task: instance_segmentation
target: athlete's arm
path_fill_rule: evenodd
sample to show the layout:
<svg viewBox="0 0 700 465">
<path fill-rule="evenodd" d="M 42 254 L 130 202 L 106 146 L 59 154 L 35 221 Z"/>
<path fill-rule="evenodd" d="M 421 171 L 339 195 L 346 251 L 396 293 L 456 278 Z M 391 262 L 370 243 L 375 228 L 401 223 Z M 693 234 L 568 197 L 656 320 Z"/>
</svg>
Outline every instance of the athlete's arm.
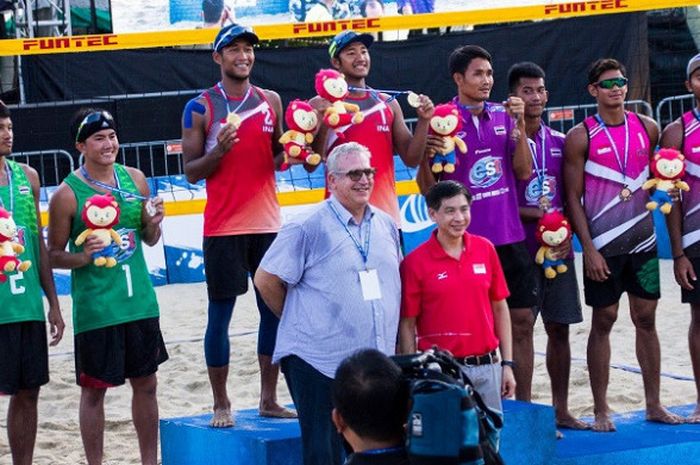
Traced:
<svg viewBox="0 0 700 465">
<path fill-rule="evenodd" d="M 399 332 L 399 344 L 398 353 L 403 354 L 411 354 L 417 352 L 416 343 L 416 317 L 403 317 L 400 319 Z"/>
<path fill-rule="evenodd" d="M 275 315 L 279 318 L 281 318 L 287 291 L 286 283 L 276 275 L 265 271 L 262 267 L 258 267 L 254 277 L 254 283 L 260 294 L 263 300 Z"/>
<path fill-rule="evenodd" d="M 69 253 L 66 248 L 70 235 L 73 217 L 77 210 L 76 199 L 68 184 L 62 183 L 52 197 L 49 204 L 48 247 L 48 254 L 52 268 L 76 269 L 88 265 L 92 260 L 91 255 L 103 248 L 99 239 L 95 235 L 88 236 L 83 245 L 83 251 L 78 253 Z"/>
<path fill-rule="evenodd" d="M 185 107 L 182 119 L 182 145 L 185 173 L 189 182 L 194 183 L 211 175 L 217 168 L 222 158 L 237 141 L 236 135 L 237 129 L 230 123 L 223 126 L 217 136 L 217 145 L 205 154 L 206 127 L 211 116 L 200 100 L 191 100 Z"/>
<path fill-rule="evenodd" d="M 284 117 L 284 113 L 282 107 L 281 97 L 275 92 L 270 90 L 262 90 L 270 103 L 276 115 L 276 123 L 272 137 L 272 148 L 275 164 L 275 168 L 278 169 L 284 161 L 284 150 L 282 145 L 279 141 L 284 131 L 282 122 Z M 294 164 L 295 160 L 291 159 L 289 163 Z"/>
<path fill-rule="evenodd" d="M 433 104 L 429 97 L 420 94 L 421 105 L 416 110 L 418 116 L 418 120 L 412 135 L 405 122 L 404 116 L 400 106 L 396 100 L 392 100 L 389 104 L 394 116 L 392 128 L 393 146 L 395 151 L 400 157 L 404 164 L 410 167 L 416 167 L 424 157 L 426 146 L 426 141 L 430 118 L 433 116 L 434 110 Z"/>
<path fill-rule="evenodd" d="M 418 170 L 416 176 L 416 180 L 421 194 L 425 196 L 428 191 L 431 187 L 437 183 L 438 179 L 436 179 L 436 175 L 431 170 L 428 159 L 426 157 L 419 165 Z"/>
<path fill-rule="evenodd" d="M 687 257 L 685 257 L 682 245 L 682 225 L 683 217 L 680 205 L 676 205 L 666 217 L 666 222 L 669 234 L 674 265 L 674 273 L 677 283 L 684 289 L 691 290 L 694 288 L 693 283 L 697 278 L 693 266 Z M 660 146 L 666 148 L 674 148 L 680 150 L 683 142 L 683 127 L 680 119 L 677 119 L 666 127 L 661 135 Z"/>
<path fill-rule="evenodd" d="M 135 183 L 141 195 L 147 198 L 143 202 L 141 216 L 141 237 L 143 242 L 149 246 L 155 245 L 159 240 L 162 233 L 161 226 L 164 216 L 164 208 L 163 199 L 156 196 L 152 197 L 144 174 L 140 170 L 130 167 L 126 167 L 129 174 Z M 146 206 L 149 202 L 156 213 L 152 216 L 150 215 Z"/>
<path fill-rule="evenodd" d="M 504 105 L 508 113 L 516 122 L 516 129 L 519 134 L 515 147 L 513 155 L 513 170 L 517 179 L 522 180 L 528 180 L 532 173 L 532 156 L 529 148 L 524 117 L 524 110 L 525 106 L 523 100 L 518 97 L 510 96 Z"/>
<path fill-rule="evenodd" d="M 318 130 L 311 145 L 312 149 L 321 156 L 322 160 L 325 161 L 327 157 L 326 150 L 326 146 L 329 128 L 323 123 L 323 118 L 326 110 L 330 105 L 329 101 L 319 96 L 316 96 L 309 100 L 309 104 L 316 110 L 319 121 Z M 320 165 L 306 167 L 308 172 L 312 172 Z"/>
<path fill-rule="evenodd" d="M 543 215 L 542 209 L 534 207 L 519 207 L 519 213 L 522 223 L 533 223 L 538 221 Z"/>
<path fill-rule="evenodd" d="M 650 140 L 649 155 L 650 162 L 654 156 L 654 151 L 659 141 L 659 128 L 655 120 L 645 115 L 639 115 L 640 119 L 644 125 Z"/>
<path fill-rule="evenodd" d="M 52 272 L 46 245 L 43 236 L 43 230 L 41 221 L 40 202 L 40 181 L 36 170 L 24 164 L 20 164 L 31 185 L 34 200 L 37 222 L 39 253 L 39 271 L 40 283 L 49 304 L 49 310 L 47 318 L 50 326 L 50 332 L 52 339 L 49 345 L 54 346 L 58 344 L 62 338 L 65 326 L 61 313 L 59 302 L 57 296 Z"/>
<path fill-rule="evenodd" d="M 610 271 L 604 258 L 597 250 L 592 241 L 585 213 L 581 201 L 583 196 L 584 182 L 584 170 L 586 155 L 588 148 L 588 137 L 584 126 L 581 122 L 567 133 L 564 150 L 565 157 L 564 172 L 565 195 L 567 208 L 567 214 L 583 248 L 586 274 L 590 279 L 603 282 L 610 275 Z"/>
<path fill-rule="evenodd" d="M 502 360 L 513 360 L 510 312 L 505 299 L 496 301 L 492 301 L 491 304 L 494 320 L 494 330 L 499 342 L 499 348 Z M 501 397 L 512 397 L 515 392 L 516 383 L 511 366 L 502 366 L 502 374 Z"/>
</svg>

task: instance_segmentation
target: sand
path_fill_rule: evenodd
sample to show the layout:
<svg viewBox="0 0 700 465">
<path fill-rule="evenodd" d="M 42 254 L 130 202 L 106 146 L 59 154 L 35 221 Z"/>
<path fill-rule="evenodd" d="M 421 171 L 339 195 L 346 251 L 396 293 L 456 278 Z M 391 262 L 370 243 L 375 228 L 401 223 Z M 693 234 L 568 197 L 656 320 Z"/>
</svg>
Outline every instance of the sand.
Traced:
<svg viewBox="0 0 700 465">
<path fill-rule="evenodd" d="M 206 296 L 204 284 L 166 285 L 157 289 L 161 310 L 161 322 L 170 358 L 158 372 L 160 413 L 163 418 L 199 414 L 209 411 L 212 402 L 203 357 L 202 336 L 206 322 Z M 71 328 L 67 328 L 67 335 L 58 347 L 50 349 L 51 382 L 41 390 L 39 409 L 39 427 L 34 461 L 36 465 L 84 463 L 78 420 L 79 389 L 74 382 Z M 256 347 L 256 333 L 258 317 L 253 293 L 240 297 L 231 326 L 232 361 L 229 387 L 235 409 L 257 407 L 259 387 Z M 690 310 L 680 303 L 680 292 L 673 279 L 672 262 L 662 261 L 662 299 L 659 305 L 657 324 L 662 346 L 662 372 L 692 378 L 686 337 Z M 130 421 L 130 390 L 128 386 L 108 390 L 106 402 L 105 464 L 139 464 L 139 456 L 135 432 Z M 571 327 L 571 337 L 573 358 L 570 395 L 571 410 L 578 415 L 592 415 L 592 403 L 585 363 L 585 353 L 591 309 L 584 309 L 584 323 Z M 610 378 L 609 398 L 613 409 L 619 413 L 645 408 L 640 374 L 613 368 Z M 612 339 L 612 363 L 637 367 L 634 349 L 634 330 L 626 307 L 627 303 L 624 299 Z M 535 375 L 533 385 L 534 402 L 550 403 L 549 384 L 544 362 L 546 338 L 542 324 L 538 319 L 535 341 Z M 695 400 L 694 383 L 662 376 L 662 400 L 668 405 L 690 404 Z M 11 463 L 6 436 L 6 421 L 7 399 L 0 400 L 0 464 Z M 67 322 L 70 326 L 70 298 L 60 298 Z M 278 390 L 281 402 L 291 402 L 283 381 Z"/>
</svg>

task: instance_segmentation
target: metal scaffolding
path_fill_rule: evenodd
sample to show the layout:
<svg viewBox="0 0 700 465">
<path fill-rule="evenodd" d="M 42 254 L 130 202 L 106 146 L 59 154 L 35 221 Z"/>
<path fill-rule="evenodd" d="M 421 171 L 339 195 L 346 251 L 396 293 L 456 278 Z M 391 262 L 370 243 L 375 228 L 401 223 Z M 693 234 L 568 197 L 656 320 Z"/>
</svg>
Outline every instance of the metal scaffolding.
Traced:
<svg viewBox="0 0 700 465">
<path fill-rule="evenodd" d="M 16 38 L 24 38 L 72 35 L 70 11 L 70 0 L 17 0 L 15 3 L 15 14 Z"/>
</svg>

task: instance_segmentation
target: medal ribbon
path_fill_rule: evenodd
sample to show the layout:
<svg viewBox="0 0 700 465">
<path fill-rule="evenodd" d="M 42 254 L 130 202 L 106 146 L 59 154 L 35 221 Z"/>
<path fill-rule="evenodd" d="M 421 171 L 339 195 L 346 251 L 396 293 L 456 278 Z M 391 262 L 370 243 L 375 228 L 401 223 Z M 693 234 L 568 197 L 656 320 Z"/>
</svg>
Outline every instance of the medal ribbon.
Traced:
<svg viewBox="0 0 700 465">
<path fill-rule="evenodd" d="M 623 177 L 623 183 L 626 188 L 628 184 L 626 174 L 629 151 L 629 139 L 630 139 L 627 115 L 625 112 L 624 119 L 625 138 L 624 159 L 624 165 L 620 156 L 619 150 L 607 126 L 600 115 L 596 114 L 594 117 L 604 131 L 612 147 L 617 162 Z"/>
<path fill-rule="evenodd" d="M 137 194 L 132 193 L 121 188 L 120 183 L 115 170 L 113 170 L 116 187 L 102 182 L 94 179 L 89 175 L 84 165 L 80 169 L 82 176 L 90 183 L 108 191 L 112 193 L 117 193 L 121 194 L 122 198 L 125 200 L 132 198 L 140 200 L 147 200 L 147 197 Z"/>
<path fill-rule="evenodd" d="M 537 160 L 537 149 L 536 142 L 528 138 L 528 146 L 530 149 L 534 166 L 540 189 L 540 195 L 545 197 L 544 189 L 544 185 L 546 181 L 546 156 L 545 133 L 544 126 L 541 125 L 539 133 L 541 140 L 541 158 L 542 162 L 540 167 Z"/>
<path fill-rule="evenodd" d="M 249 97 L 251 93 L 253 87 L 251 84 L 248 88 L 242 100 L 235 109 L 231 110 L 229 102 L 229 98 L 220 80 L 217 84 L 217 86 L 221 94 L 224 99 L 227 109 L 228 114 L 235 113 L 242 107 Z"/>
</svg>

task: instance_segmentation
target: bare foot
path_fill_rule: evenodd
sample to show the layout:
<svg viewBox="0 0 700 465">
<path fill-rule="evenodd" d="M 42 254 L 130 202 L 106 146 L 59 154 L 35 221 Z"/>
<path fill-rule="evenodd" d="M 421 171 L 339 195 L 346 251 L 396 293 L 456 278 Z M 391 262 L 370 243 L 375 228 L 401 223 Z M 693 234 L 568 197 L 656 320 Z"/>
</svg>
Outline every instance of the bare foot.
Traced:
<svg viewBox="0 0 700 465">
<path fill-rule="evenodd" d="M 224 428 L 233 427 L 235 423 L 232 416 L 230 408 L 220 408 L 214 410 L 214 414 L 210 422 L 210 426 L 216 428 Z"/>
<path fill-rule="evenodd" d="M 663 406 L 659 405 L 658 407 L 652 408 L 647 409 L 646 418 L 647 421 L 668 424 L 677 424 L 686 423 L 684 418 L 669 411 Z"/>
<path fill-rule="evenodd" d="M 696 424 L 700 423 L 700 404 L 698 404 L 694 412 L 686 418 L 686 422 Z"/>
<path fill-rule="evenodd" d="M 259 408 L 259 415 L 263 417 L 278 418 L 289 419 L 293 418 L 297 418 L 297 413 L 295 410 L 291 410 L 278 405 L 277 403 L 273 403 L 263 407 L 262 404 Z"/>
<path fill-rule="evenodd" d="M 568 412 L 566 414 L 556 419 L 556 427 L 564 429 L 583 430 L 587 430 L 591 429 L 591 425 L 581 420 L 576 418 Z"/>
<path fill-rule="evenodd" d="M 612 432 L 616 431 L 616 428 L 610 417 L 610 415 L 607 411 L 606 413 L 595 414 L 595 418 L 594 422 L 591 426 L 591 429 L 596 432 Z"/>
</svg>

